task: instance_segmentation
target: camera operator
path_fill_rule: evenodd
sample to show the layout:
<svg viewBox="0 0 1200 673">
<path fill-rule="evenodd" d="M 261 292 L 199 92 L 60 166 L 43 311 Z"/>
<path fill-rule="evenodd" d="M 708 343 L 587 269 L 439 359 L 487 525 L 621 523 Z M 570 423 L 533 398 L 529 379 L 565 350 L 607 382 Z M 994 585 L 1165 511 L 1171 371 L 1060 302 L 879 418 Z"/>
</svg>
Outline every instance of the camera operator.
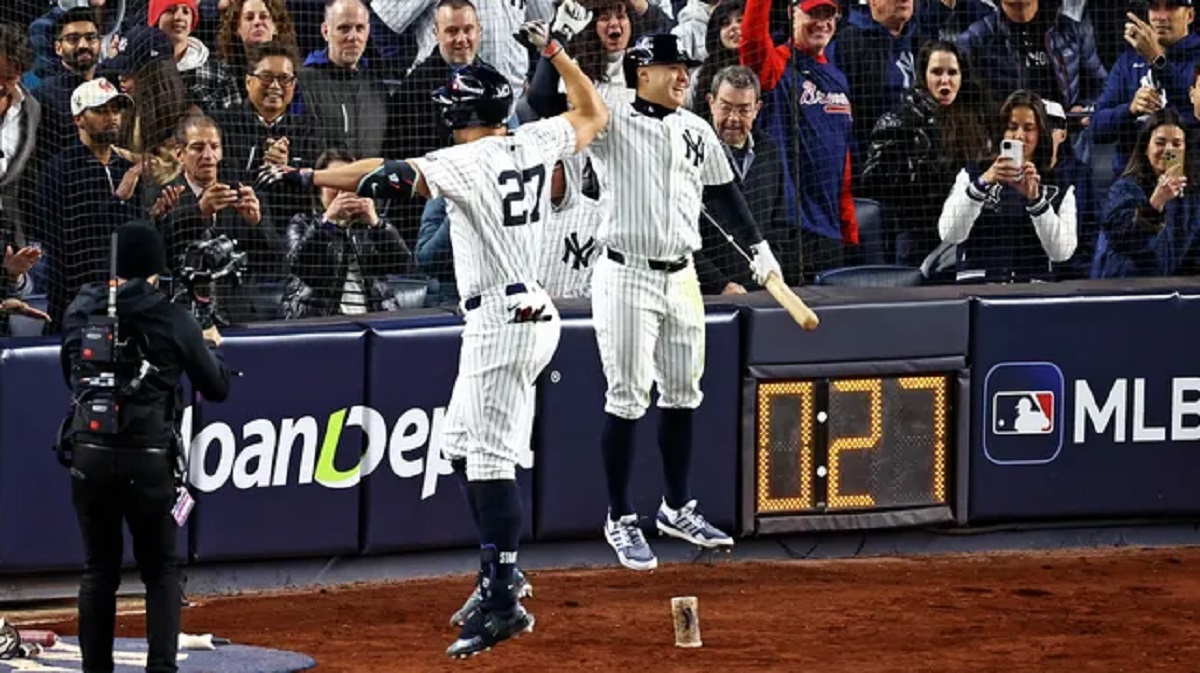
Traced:
<svg viewBox="0 0 1200 673">
<path fill-rule="evenodd" d="M 114 667 L 112 650 L 115 624 L 115 595 L 119 585 L 123 550 L 122 519 L 128 524 L 138 568 L 146 590 L 148 657 L 147 672 L 175 672 L 182 589 L 176 558 L 176 523 L 172 504 L 191 498 L 182 486 L 179 422 L 183 409 L 180 376 L 186 373 L 194 389 L 211 402 L 224 401 L 229 391 L 229 374 L 217 356 L 206 347 L 220 345 L 220 336 L 214 327 L 204 332 L 184 307 L 172 303 L 157 287 L 159 273 L 166 268 L 166 253 L 159 232 L 150 224 L 134 221 L 117 228 L 115 313 L 120 356 L 102 364 L 95 334 L 108 313 L 108 291 L 104 282 L 85 285 L 67 310 L 63 325 L 62 368 L 74 401 L 59 448 L 61 461 L 70 465 L 72 497 L 84 543 L 85 563 L 79 594 L 79 634 L 84 671 L 111 671 Z M 90 402 L 101 399 L 95 382 L 106 368 L 116 372 L 116 383 L 109 390 L 116 402 L 112 416 L 99 416 L 106 408 Z"/>
</svg>

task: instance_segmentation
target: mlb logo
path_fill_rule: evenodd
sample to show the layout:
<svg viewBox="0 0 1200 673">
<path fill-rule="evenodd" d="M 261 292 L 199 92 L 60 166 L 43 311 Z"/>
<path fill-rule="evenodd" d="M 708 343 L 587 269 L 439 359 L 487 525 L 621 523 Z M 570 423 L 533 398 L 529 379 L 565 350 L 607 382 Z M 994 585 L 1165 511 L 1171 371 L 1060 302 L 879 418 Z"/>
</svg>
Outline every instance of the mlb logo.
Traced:
<svg viewBox="0 0 1200 673">
<path fill-rule="evenodd" d="M 1053 391 L 1013 391 L 996 393 L 992 400 L 992 433 L 999 434 L 1032 435 L 1053 433 L 1055 424 L 1055 402 L 1056 396 Z"/>
<path fill-rule="evenodd" d="M 984 379 L 983 414 L 981 426 L 985 457 L 991 462 L 1001 465 L 1035 465 L 1049 463 L 1056 459 L 1062 449 L 1063 431 L 1061 420 L 1064 401 L 1064 377 L 1057 365 L 1049 362 L 1011 362 L 994 365 L 988 372 Z"/>
</svg>

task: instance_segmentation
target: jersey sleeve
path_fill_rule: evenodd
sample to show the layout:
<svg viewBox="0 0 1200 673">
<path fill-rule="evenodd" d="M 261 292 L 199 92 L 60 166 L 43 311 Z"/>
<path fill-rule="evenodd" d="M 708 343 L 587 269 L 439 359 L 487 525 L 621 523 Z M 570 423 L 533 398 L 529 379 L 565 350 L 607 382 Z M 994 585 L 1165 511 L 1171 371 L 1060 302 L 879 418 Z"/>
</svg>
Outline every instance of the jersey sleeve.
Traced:
<svg viewBox="0 0 1200 673">
<path fill-rule="evenodd" d="M 697 128 L 701 128 L 706 148 L 704 155 L 704 164 L 701 170 L 701 180 L 703 185 L 719 185 L 734 181 L 734 175 L 728 159 L 723 148 L 711 126 L 707 124 L 700 124 Z"/>
<path fill-rule="evenodd" d="M 542 159 L 544 164 L 551 167 L 561 159 L 575 155 L 576 137 L 575 130 L 571 123 L 561 116 L 556 116 L 551 118 L 519 126 L 516 132 Z"/>
<path fill-rule="evenodd" d="M 414 158 L 409 161 L 421 174 L 429 190 L 431 198 L 445 198 L 451 201 L 465 201 L 471 192 L 472 177 L 479 167 L 480 163 L 470 144 L 449 147 L 432 152 L 421 158 Z"/>
</svg>

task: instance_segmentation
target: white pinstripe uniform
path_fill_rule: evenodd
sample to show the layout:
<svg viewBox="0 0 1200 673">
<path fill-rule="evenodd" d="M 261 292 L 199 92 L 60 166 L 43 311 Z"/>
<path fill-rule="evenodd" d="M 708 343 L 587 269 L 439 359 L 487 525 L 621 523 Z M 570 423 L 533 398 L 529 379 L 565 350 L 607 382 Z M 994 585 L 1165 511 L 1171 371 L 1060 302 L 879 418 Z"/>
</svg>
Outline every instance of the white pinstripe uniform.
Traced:
<svg viewBox="0 0 1200 673">
<path fill-rule="evenodd" d="M 542 223 L 549 213 L 550 174 L 556 161 L 575 154 L 576 132 L 567 120 L 558 117 L 521 126 L 513 135 L 488 137 L 437 151 L 410 162 L 423 177 L 433 198 L 445 197 L 449 217 L 456 275 L 465 321 L 458 374 L 444 424 L 443 453 L 450 460 L 466 457 L 469 481 L 515 479 L 515 465 L 529 452 L 534 408 L 534 381 L 555 353 L 562 325 L 548 295 L 536 282 L 543 238 Z M 522 315 L 535 319 L 516 323 L 515 316 Z M 536 320 L 538 310 L 545 319 Z"/>
<path fill-rule="evenodd" d="M 577 298 L 591 296 L 591 277 L 600 252 L 596 237 L 603 212 L 600 203 L 582 194 L 582 155 L 563 160 L 565 192 L 559 205 L 553 207 L 545 229 L 546 240 L 540 265 L 542 282 L 549 296 L 559 298 Z"/>
<path fill-rule="evenodd" d="M 605 412 L 627 419 L 641 418 L 649 404 L 651 382 L 658 386 L 658 405 L 663 408 L 698 408 L 703 398 L 700 386 L 704 365 L 705 328 L 703 302 L 691 254 L 702 247 L 698 224 L 703 186 L 729 183 L 734 176 L 714 131 L 702 118 L 682 108 L 660 119 L 639 112 L 629 103 L 610 101 L 610 122 L 605 132 L 589 146 L 601 185 L 601 201 L 608 206 L 608 216 L 601 226 L 598 239 L 605 248 L 593 274 L 593 313 L 599 349 L 608 385 Z M 651 269 L 651 264 L 676 262 L 686 260 L 686 268 L 673 272 Z M 623 257 L 624 264 L 612 260 L 613 255 Z"/>
</svg>

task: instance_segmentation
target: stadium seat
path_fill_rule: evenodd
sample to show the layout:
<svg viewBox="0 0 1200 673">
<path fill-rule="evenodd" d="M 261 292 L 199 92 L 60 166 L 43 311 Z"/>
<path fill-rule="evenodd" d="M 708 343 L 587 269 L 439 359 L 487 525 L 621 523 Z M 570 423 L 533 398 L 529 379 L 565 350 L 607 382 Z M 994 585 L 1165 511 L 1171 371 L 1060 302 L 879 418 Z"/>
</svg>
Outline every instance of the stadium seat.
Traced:
<svg viewBox="0 0 1200 673">
<path fill-rule="evenodd" d="M 829 270 L 818 274 L 814 280 L 814 285 L 865 287 L 908 287 L 920 285 L 924 280 L 920 269 L 913 267 L 894 265 L 876 264 L 845 267 Z"/>
<path fill-rule="evenodd" d="M 847 262 L 853 265 L 883 265 L 887 263 L 883 217 L 883 209 L 880 203 L 872 199 L 860 198 L 854 199 L 857 216 L 859 232 L 859 245 L 847 248 Z"/>
<path fill-rule="evenodd" d="M 429 291 L 429 281 L 423 278 L 417 278 L 389 275 L 386 281 L 396 301 L 398 309 L 404 309 L 421 308 L 425 305 L 426 297 Z"/>
<path fill-rule="evenodd" d="M 1116 150 L 1116 145 L 1110 144 L 1093 144 L 1089 163 L 1091 167 L 1095 192 L 1100 200 L 1099 206 L 1103 207 L 1104 201 L 1107 195 L 1107 190 L 1115 180 L 1112 168 L 1112 163 Z"/>
<path fill-rule="evenodd" d="M 286 286 L 286 282 L 261 282 L 254 288 L 253 301 L 255 313 L 258 317 L 255 321 L 265 321 L 282 319 L 283 315 L 282 301 Z"/>
</svg>

